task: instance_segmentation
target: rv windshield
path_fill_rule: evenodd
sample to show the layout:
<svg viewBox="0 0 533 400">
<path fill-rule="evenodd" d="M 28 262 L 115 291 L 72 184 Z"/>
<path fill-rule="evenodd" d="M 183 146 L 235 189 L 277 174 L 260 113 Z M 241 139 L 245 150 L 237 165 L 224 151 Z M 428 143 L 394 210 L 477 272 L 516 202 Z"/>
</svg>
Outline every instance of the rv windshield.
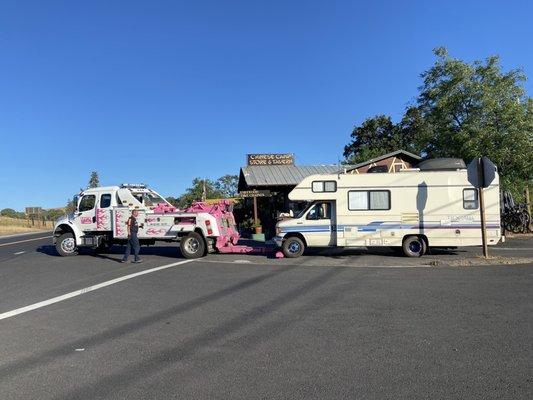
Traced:
<svg viewBox="0 0 533 400">
<path fill-rule="evenodd" d="M 295 218 L 298 219 L 302 217 L 315 203 L 311 202 L 309 202 L 302 211 L 301 210 Z"/>
</svg>

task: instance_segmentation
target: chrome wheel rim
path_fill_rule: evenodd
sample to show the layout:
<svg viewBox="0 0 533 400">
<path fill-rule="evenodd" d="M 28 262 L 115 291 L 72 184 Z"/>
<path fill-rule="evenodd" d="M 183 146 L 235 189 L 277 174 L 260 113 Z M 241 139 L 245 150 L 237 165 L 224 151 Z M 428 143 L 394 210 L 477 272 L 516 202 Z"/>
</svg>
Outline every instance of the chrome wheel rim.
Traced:
<svg viewBox="0 0 533 400">
<path fill-rule="evenodd" d="M 71 253 L 75 251 L 75 242 L 74 238 L 65 238 L 61 243 L 61 249 L 66 253 Z"/>
<path fill-rule="evenodd" d="M 188 253 L 196 253 L 198 250 L 200 245 L 199 241 L 195 238 L 191 238 L 187 239 L 185 244 L 185 248 Z"/>
<path fill-rule="evenodd" d="M 301 248 L 300 244 L 298 242 L 292 241 L 294 242 L 290 242 L 288 246 L 288 250 L 291 254 L 295 254 L 299 252 Z"/>
</svg>

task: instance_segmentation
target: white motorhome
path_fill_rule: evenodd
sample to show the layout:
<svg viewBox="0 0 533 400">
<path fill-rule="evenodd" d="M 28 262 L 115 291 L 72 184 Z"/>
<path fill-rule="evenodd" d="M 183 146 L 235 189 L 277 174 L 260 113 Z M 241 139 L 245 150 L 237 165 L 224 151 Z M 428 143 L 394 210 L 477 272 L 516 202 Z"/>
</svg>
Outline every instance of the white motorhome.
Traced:
<svg viewBox="0 0 533 400">
<path fill-rule="evenodd" d="M 382 173 L 315 175 L 307 177 L 290 192 L 289 199 L 295 201 L 310 201 L 309 205 L 296 217 L 277 223 L 275 241 L 286 257 L 298 257 L 309 247 L 363 247 L 384 246 L 402 249 L 405 255 L 412 257 L 422 256 L 431 247 L 477 246 L 482 244 L 478 190 L 469 183 L 466 169 L 425 171 L 412 169 L 394 173 Z M 499 180 L 498 173 L 488 188 L 484 189 L 488 245 L 496 245 L 501 238 Z"/>
</svg>

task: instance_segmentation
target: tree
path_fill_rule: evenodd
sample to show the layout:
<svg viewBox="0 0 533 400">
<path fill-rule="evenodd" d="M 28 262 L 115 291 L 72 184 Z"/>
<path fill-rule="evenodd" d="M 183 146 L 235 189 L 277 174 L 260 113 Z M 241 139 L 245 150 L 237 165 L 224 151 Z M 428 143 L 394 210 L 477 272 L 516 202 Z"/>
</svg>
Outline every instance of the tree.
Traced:
<svg viewBox="0 0 533 400">
<path fill-rule="evenodd" d="M 11 218 L 24 218 L 25 216 L 25 214 L 21 212 L 17 212 L 16 210 L 9 208 L 5 208 L 0 211 L 0 215 L 3 216 Z"/>
<path fill-rule="evenodd" d="M 389 116 L 379 115 L 365 120 L 362 125 L 354 128 L 351 135 L 352 141 L 344 149 L 345 162 L 351 164 L 356 164 L 384 154 L 390 152 L 401 149 L 415 153 L 419 153 L 420 149 L 420 139 L 417 137 L 425 132 L 418 127 L 421 124 L 419 112 L 416 108 L 411 107 L 407 109 L 406 114 L 399 124 L 394 124 Z"/>
<path fill-rule="evenodd" d="M 185 208 L 189 206 L 196 201 L 200 201 L 205 198 L 206 199 L 220 198 L 224 197 L 222 192 L 217 188 L 215 182 L 209 179 L 194 178 L 192 182 L 192 186 L 187 189 L 186 192 L 176 199 L 174 199 L 176 206 L 180 208 Z"/>
<path fill-rule="evenodd" d="M 475 61 L 471 64 L 450 57 L 445 48 L 440 47 L 434 50 L 437 59 L 434 65 L 422 74 L 423 81 L 417 101 L 420 114 L 428 131 L 422 150 L 430 157 L 461 157 L 467 162 L 480 155 L 486 155 L 498 166 L 503 185 L 517 194 L 522 191 L 519 187 L 532 176 L 533 154 L 533 103 L 531 98 L 527 97 L 523 85 L 526 78 L 522 71 L 518 70 L 503 72 L 497 56 L 492 56 L 483 61 Z"/>
<path fill-rule="evenodd" d="M 197 178 L 193 179 L 192 184 L 185 192 L 185 193 L 178 197 L 167 197 L 167 201 L 178 208 L 186 208 L 196 201 L 201 201 L 204 199 L 213 199 L 235 197 L 237 193 L 238 176 L 234 175 L 225 175 L 214 181 L 207 179 Z"/>
<path fill-rule="evenodd" d="M 382 115 L 368 119 L 360 126 L 355 127 L 351 135 L 352 140 L 344 149 L 345 163 L 357 163 L 394 150 L 402 149 L 428 157 L 455 157 L 464 159 L 467 163 L 477 156 L 487 155 L 498 167 L 503 187 L 512 191 L 515 196 L 521 197 L 523 186 L 533 175 L 533 99 L 527 96 L 523 84 L 526 78 L 521 70 L 502 71 L 498 56 L 492 56 L 483 61 L 466 62 L 450 57 L 446 49 L 441 47 L 434 49 L 436 60 L 433 66 L 421 75 L 423 81 L 415 104 L 407 108 L 399 124 L 394 124 L 388 116 Z"/>
<path fill-rule="evenodd" d="M 100 185 L 99 181 L 99 177 L 97 171 L 92 171 L 90 177 L 89 183 L 88 184 L 88 188 L 95 188 L 99 186 Z"/>
<path fill-rule="evenodd" d="M 221 193 L 221 197 L 230 198 L 237 196 L 238 184 L 238 175 L 224 175 L 215 182 L 214 186 L 217 191 Z"/>
<path fill-rule="evenodd" d="M 65 212 L 68 214 L 73 213 L 76 209 L 77 205 L 74 199 L 68 199 L 67 202 L 65 209 Z"/>
</svg>

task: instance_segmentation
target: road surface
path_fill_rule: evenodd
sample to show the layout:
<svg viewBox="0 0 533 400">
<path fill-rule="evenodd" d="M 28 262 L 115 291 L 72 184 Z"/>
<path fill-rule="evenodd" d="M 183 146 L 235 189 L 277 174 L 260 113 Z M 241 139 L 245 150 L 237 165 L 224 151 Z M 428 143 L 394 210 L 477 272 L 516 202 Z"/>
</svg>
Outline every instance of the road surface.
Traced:
<svg viewBox="0 0 533 400">
<path fill-rule="evenodd" d="M 316 259 L 301 258 L 286 264 L 262 257 L 220 256 L 184 263 L 174 246 L 144 249 L 144 264 L 118 264 L 121 248 L 100 257 L 89 254 L 64 258 L 56 256 L 47 233 L 0 239 L 0 387 L 1 399 L 350 399 L 533 399 L 533 266 L 450 267 L 406 266 L 385 266 L 381 256 L 375 256 L 375 266 L 349 267 L 346 258 L 317 265 Z M 517 246 L 527 253 L 527 242 L 505 246 Z M 37 307 L 30 311 L 23 311 L 29 304 Z"/>
</svg>

